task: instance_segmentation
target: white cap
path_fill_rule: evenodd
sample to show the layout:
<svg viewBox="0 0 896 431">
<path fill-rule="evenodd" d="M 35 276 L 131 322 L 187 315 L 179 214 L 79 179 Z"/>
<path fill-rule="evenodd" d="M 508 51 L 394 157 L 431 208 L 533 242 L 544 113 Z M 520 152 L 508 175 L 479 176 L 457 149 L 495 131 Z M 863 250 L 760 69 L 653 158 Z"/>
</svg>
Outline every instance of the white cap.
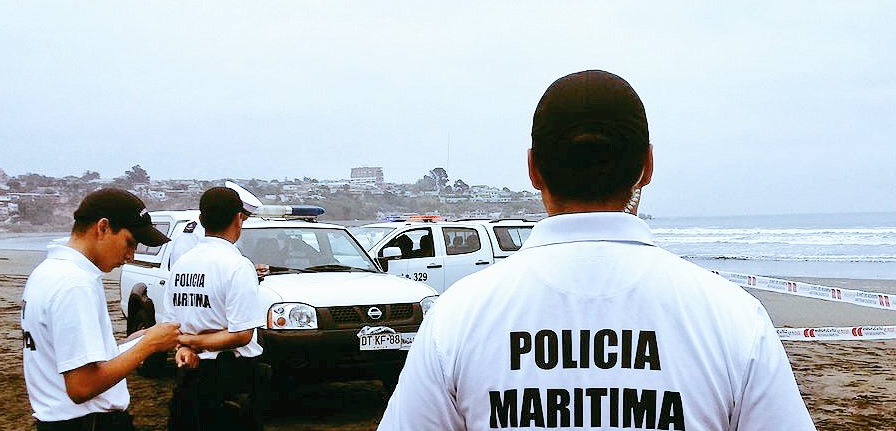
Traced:
<svg viewBox="0 0 896 431">
<path fill-rule="evenodd" d="M 257 209 L 257 208 L 262 206 L 262 202 L 257 197 L 247 190 L 233 182 L 229 180 L 225 182 L 225 186 L 236 191 L 241 201 L 242 201 L 244 210 L 250 213 L 254 213 Z"/>
</svg>

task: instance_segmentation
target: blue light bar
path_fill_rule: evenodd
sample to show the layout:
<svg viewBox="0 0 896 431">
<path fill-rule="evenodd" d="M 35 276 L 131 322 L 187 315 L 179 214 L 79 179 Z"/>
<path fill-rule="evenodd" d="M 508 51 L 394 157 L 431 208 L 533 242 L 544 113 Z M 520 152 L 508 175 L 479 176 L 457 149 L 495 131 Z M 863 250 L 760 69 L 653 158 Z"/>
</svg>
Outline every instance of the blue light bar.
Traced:
<svg viewBox="0 0 896 431">
<path fill-rule="evenodd" d="M 294 205 L 290 206 L 282 205 L 263 205 L 256 210 L 253 214 L 263 217 L 289 217 L 314 218 L 325 213 L 324 207 L 310 205 Z"/>
<path fill-rule="evenodd" d="M 316 217 L 321 215 L 325 213 L 325 209 L 319 206 L 309 205 L 291 205 L 292 212 L 288 215 L 304 217 Z"/>
</svg>

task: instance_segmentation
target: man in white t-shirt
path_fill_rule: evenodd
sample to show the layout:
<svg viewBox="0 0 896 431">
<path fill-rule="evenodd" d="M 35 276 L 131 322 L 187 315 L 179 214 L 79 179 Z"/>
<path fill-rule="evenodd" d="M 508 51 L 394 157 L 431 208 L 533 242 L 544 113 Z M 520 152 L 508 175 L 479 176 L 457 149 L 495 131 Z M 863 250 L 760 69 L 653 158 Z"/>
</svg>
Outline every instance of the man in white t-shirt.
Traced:
<svg viewBox="0 0 896 431">
<path fill-rule="evenodd" d="M 132 430 L 131 417 L 125 412 L 130 402 L 125 377 L 152 353 L 169 351 L 176 345 L 179 334 L 177 323 L 161 323 L 135 334 L 131 338 L 143 337 L 129 349 L 121 352 L 114 337 L 101 276 L 133 258 L 137 242 L 153 247 L 166 243 L 168 238 L 153 227 L 143 202 L 131 193 L 117 189 L 102 189 L 86 196 L 74 213 L 75 220 L 68 244 L 48 246 L 47 258 L 29 275 L 23 294 L 21 324 L 24 344 L 23 361 L 26 387 L 38 430 Z"/>
<path fill-rule="evenodd" d="M 240 237 L 243 222 L 247 217 L 237 192 L 230 188 L 215 187 L 205 191 L 200 200 L 200 219 L 205 231 L 205 237 L 173 265 L 164 296 L 164 321 L 179 322 L 183 333 L 175 357 L 178 367 L 196 370 L 181 372 L 175 389 L 169 425 L 172 430 L 217 430 L 225 426 L 238 426 L 222 407 L 232 394 L 252 389 L 241 385 L 254 375 L 256 365 L 255 358 L 263 352 L 256 340 L 256 328 L 265 324 L 264 313 L 258 298 L 258 280 L 253 264 L 241 254 L 234 244 Z M 254 422 L 250 425 L 258 430 L 261 426 L 258 409 L 252 411 Z"/>
<path fill-rule="evenodd" d="M 521 250 L 496 265 L 458 281 L 442 295 L 421 326 L 379 429 L 415 431 L 481 430 L 503 428 L 617 429 L 622 428 L 703 431 L 815 430 L 795 382 L 788 359 L 763 306 L 737 286 L 654 245 L 648 226 L 636 216 L 641 188 L 651 181 L 653 162 L 645 111 L 639 97 L 624 79 L 604 71 L 584 71 L 554 81 L 542 97 L 534 114 L 528 170 L 534 187 L 540 191 L 549 217 L 537 223 Z"/>
</svg>

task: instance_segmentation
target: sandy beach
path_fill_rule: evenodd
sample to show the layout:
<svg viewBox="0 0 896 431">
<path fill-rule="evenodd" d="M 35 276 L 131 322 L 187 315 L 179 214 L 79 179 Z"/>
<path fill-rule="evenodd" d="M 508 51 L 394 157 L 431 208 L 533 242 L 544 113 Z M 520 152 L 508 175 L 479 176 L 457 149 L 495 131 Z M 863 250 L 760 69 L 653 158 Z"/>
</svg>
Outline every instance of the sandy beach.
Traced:
<svg viewBox="0 0 896 431">
<path fill-rule="evenodd" d="M 800 390 L 818 429 L 822 431 L 845 430 L 896 430 L 896 375 L 890 369 L 896 362 L 896 340 L 888 341 L 816 342 L 785 342 L 784 346 L 790 358 Z M 281 401 L 271 408 L 267 430 L 375 430 L 378 417 L 385 405 L 384 393 L 379 382 L 355 382 L 301 387 L 284 397 L 295 401 Z M 0 250 L 0 317 L 5 334 L 0 339 L 3 345 L 0 361 L 0 404 L 5 407 L 0 414 L 0 430 L 31 430 L 30 411 L 22 377 L 19 324 L 19 303 L 23 286 L 28 274 L 43 258 L 44 252 L 10 250 Z M 896 324 L 896 313 L 818 300 L 757 291 L 750 291 L 764 303 L 776 326 L 839 326 Z M 132 399 L 131 406 L 138 430 L 165 430 L 166 405 L 173 383 L 171 378 L 147 379 L 133 374 L 127 379 Z M 822 285 L 896 294 L 896 281 L 839 279 L 789 278 Z M 117 336 L 123 337 L 125 324 L 118 306 L 118 271 L 105 276 L 108 304 Z"/>
</svg>

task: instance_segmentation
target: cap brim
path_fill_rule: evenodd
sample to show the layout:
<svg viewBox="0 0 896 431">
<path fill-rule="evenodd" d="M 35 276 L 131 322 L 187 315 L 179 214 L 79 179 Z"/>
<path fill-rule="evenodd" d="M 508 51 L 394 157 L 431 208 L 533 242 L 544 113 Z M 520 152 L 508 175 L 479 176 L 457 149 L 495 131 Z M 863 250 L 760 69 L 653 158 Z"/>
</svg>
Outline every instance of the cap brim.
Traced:
<svg viewBox="0 0 896 431">
<path fill-rule="evenodd" d="M 147 226 L 129 228 L 136 241 L 150 247 L 156 247 L 165 244 L 171 240 L 165 235 L 151 225 L 145 225 Z"/>
</svg>

